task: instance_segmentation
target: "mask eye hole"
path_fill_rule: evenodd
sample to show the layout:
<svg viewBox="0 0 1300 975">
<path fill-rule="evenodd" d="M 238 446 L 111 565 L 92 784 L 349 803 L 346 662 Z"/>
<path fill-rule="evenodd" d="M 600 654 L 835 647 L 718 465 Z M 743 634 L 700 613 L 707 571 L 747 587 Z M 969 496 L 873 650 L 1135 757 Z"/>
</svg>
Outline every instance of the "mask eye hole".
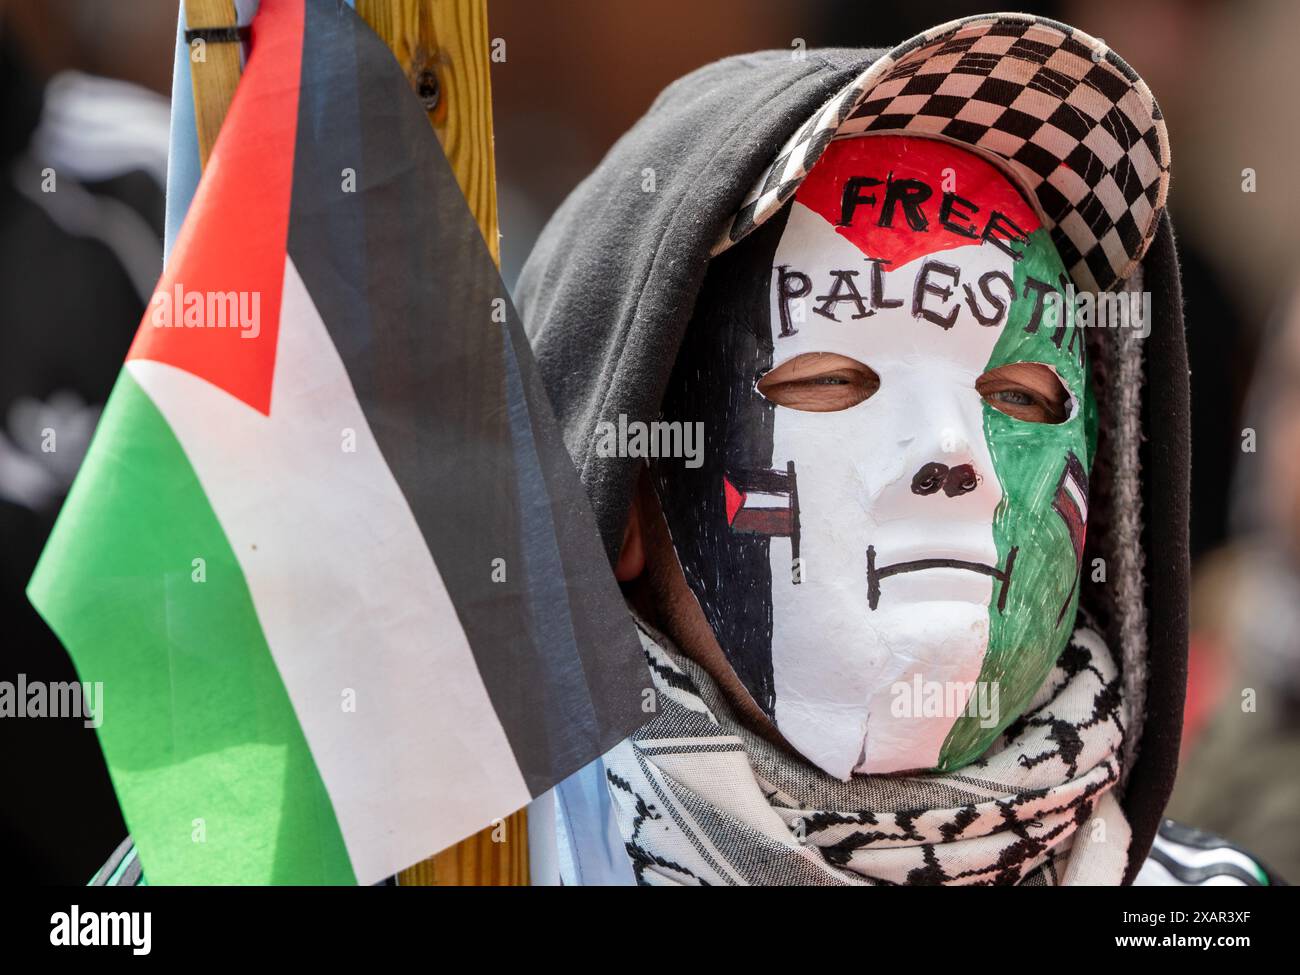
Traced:
<svg viewBox="0 0 1300 975">
<path fill-rule="evenodd" d="M 1028 422 L 1058 424 L 1069 418 L 1071 405 L 1070 394 L 1052 368 L 1042 363 L 1030 362 L 1007 363 L 984 374 L 975 382 L 976 389 L 989 405 L 1009 416 Z"/>
<path fill-rule="evenodd" d="M 805 353 L 768 372 L 758 383 L 757 390 L 770 401 L 780 406 L 808 412 L 832 412 L 848 409 L 866 400 L 880 388 L 880 378 L 871 368 L 851 358 L 833 353 Z"/>
</svg>

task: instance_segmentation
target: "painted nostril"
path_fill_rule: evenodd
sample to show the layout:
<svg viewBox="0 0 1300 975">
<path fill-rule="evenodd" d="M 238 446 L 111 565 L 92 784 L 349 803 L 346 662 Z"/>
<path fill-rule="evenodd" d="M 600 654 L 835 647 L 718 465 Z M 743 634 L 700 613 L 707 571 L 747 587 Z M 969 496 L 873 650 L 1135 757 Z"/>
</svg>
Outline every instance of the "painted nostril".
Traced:
<svg viewBox="0 0 1300 975">
<path fill-rule="evenodd" d="M 911 489 L 913 493 L 924 496 L 935 493 L 950 475 L 948 467 L 940 462 L 930 462 L 925 464 L 917 471 L 912 480 Z"/>
<path fill-rule="evenodd" d="M 949 469 L 943 485 L 944 491 L 947 496 L 952 497 L 971 492 L 977 487 L 979 478 L 971 464 L 965 464 Z"/>
</svg>

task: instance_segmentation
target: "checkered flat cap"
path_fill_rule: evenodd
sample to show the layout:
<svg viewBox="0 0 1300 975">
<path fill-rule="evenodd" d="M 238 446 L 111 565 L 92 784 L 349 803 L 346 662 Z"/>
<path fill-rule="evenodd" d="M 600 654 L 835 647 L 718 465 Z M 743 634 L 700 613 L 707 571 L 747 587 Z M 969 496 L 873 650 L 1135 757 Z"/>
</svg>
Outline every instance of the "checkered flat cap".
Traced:
<svg viewBox="0 0 1300 975">
<path fill-rule="evenodd" d="M 992 14 L 965 18 L 938 26 L 895 48 L 837 93 L 792 136 L 757 181 L 711 251 L 716 256 L 781 209 L 833 138 L 888 131 L 949 139 L 998 157 L 1036 199 L 1063 262 L 1080 289 L 1110 290 L 1134 271 L 1156 231 L 1168 190 L 1170 153 L 1165 123 L 1151 91 L 1133 69 L 1100 41 L 1059 22 L 1024 14 Z"/>
</svg>

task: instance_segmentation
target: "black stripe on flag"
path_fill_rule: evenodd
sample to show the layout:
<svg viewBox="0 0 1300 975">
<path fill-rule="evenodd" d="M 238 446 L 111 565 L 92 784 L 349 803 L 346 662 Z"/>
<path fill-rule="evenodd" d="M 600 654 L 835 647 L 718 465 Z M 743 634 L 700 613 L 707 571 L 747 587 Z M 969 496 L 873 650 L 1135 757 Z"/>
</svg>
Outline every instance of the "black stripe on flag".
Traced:
<svg viewBox="0 0 1300 975">
<path fill-rule="evenodd" d="M 288 248 L 343 360 L 371 429 L 409 505 L 453 601 L 495 709 L 532 794 L 537 795 L 613 746 L 644 721 L 641 694 L 650 682 L 633 626 L 600 544 L 592 514 L 545 397 L 522 326 L 448 163 L 404 75 L 383 42 L 347 6 L 327 0 L 309 0 Z M 505 559 L 506 582 L 492 582 L 494 559 Z M 355 192 L 343 192 L 345 169 L 355 172 Z"/>
</svg>

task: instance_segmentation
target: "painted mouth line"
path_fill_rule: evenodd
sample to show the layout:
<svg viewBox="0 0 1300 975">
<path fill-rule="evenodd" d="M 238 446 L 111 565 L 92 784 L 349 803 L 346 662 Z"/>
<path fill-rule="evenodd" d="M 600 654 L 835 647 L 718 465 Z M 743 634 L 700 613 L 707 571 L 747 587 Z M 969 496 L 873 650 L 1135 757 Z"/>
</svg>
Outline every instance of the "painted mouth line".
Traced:
<svg viewBox="0 0 1300 975">
<path fill-rule="evenodd" d="M 1001 583 L 997 601 L 997 608 L 1000 613 L 1004 610 L 1018 548 L 1012 545 L 1007 555 L 1005 568 L 1000 570 L 996 567 L 983 563 L 955 559 L 939 558 L 912 560 L 881 567 L 876 566 L 876 553 L 873 545 L 867 547 L 867 567 L 869 608 L 874 611 L 879 604 L 881 580 L 899 574 L 938 568 L 956 568 L 989 576 Z"/>
</svg>

